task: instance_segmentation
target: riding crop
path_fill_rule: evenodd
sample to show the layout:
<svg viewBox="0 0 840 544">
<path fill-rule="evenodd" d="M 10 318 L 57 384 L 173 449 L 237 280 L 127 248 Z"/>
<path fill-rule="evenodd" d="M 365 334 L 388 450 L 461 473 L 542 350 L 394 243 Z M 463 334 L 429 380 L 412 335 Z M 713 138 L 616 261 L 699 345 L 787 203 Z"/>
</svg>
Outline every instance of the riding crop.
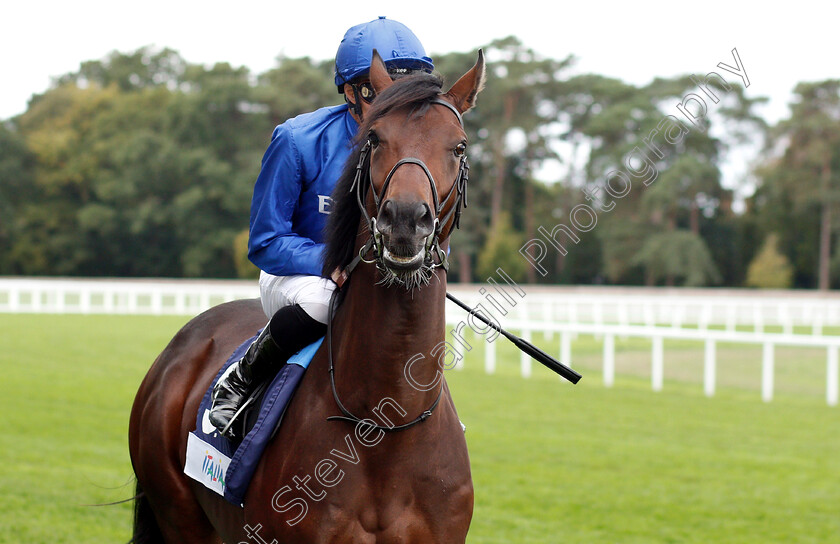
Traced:
<svg viewBox="0 0 840 544">
<path fill-rule="evenodd" d="M 446 293 L 446 297 L 460 307 L 503 335 L 522 351 L 535 360 L 574 384 L 578 383 L 582 376 L 574 370 L 558 361 L 540 349 L 529 342 L 506 331 L 496 324 L 486 318 L 449 293 Z"/>
</svg>

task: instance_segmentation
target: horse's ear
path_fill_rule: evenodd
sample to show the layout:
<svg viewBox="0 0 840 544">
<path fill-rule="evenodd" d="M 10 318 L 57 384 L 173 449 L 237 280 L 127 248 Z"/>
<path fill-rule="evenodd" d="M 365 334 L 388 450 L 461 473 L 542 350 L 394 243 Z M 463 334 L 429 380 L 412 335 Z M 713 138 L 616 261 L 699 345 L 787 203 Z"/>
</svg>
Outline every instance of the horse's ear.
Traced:
<svg viewBox="0 0 840 544">
<path fill-rule="evenodd" d="M 369 72 L 369 77 L 372 85 L 377 94 L 383 91 L 390 86 L 393 82 L 388 72 L 384 62 L 376 49 L 373 49 L 372 56 Z"/>
<path fill-rule="evenodd" d="M 483 51 L 479 48 L 477 62 L 472 68 L 457 81 L 445 95 L 456 107 L 461 113 L 465 113 L 475 105 L 477 94 L 484 88 L 485 80 L 485 64 Z"/>
</svg>

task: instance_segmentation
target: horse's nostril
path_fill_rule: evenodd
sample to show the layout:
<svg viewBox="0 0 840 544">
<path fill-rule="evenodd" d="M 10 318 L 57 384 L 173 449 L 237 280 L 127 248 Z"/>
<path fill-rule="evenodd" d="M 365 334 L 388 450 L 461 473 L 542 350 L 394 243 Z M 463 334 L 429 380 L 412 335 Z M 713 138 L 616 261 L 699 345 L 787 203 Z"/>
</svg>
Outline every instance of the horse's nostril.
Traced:
<svg viewBox="0 0 840 544">
<path fill-rule="evenodd" d="M 390 230 L 395 218 L 395 206 L 391 200 L 387 200 L 382 204 L 382 208 L 379 214 L 378 220 L 378 228 L 383 231 Z"/>
<path fill-rule="evenodd" d="M 408 241 L 418 236 L 427 236 L 434 228 L 434 215 L 428 204 L 423 201 L 404 202 L 389 200 L 382 203 L 382 207 L 377 218 L 377 230 L 388 236 L 396 237 L 397 243 L 404 243 L 398 240 Z"/>
<path fill-rule="evenodd" d="M 414 220 L 418 223 L 431 222 L 431 212 L 429 206 L 425 203 L 418 203 L 417 207 L 415 210 L 415 215 Z"/>
</svg>

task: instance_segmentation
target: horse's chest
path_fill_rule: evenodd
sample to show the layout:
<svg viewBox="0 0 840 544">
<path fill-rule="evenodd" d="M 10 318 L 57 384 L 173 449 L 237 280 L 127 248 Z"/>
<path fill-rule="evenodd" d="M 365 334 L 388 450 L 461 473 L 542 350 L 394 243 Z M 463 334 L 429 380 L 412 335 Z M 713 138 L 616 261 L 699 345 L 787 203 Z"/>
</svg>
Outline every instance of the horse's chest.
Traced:
<svg viewBox="0 0 840 544">
<path fill-rule="evenodd" d="M 411 543 L 423 544 L 463 542 L 468 524 L 459 519 L 457 512 L 471 510 L 472 503 L 464 501 L 465 493 L 454 493 L 443 484 L 431 486 L 413 484 L 406 479 L 402 482 L 378 482 L 369 479 L 363 483 L 354 482 L 345 495 L 334 497 L 334 502 L 315 507 L 306 541 L 316 543 L 368 543 L 372 544 Z"/>
<path fill-rule="evenodd" d="M 472 487 L 468 465 L 464 465 L 459 458 L 436 452 L 413 452 L 410 456 L 402 452 L 388 455 L 384 449 L 367 448 L 348 438 L 325 450 L 323 455 L 297 457 L 293 467 L 288 464 L 276 493 L 271 496 L 272 518 L 271 531 L 279 542 L 336 543 L 401 543 L 464 542 L 472 509 Z"/>
</svg>

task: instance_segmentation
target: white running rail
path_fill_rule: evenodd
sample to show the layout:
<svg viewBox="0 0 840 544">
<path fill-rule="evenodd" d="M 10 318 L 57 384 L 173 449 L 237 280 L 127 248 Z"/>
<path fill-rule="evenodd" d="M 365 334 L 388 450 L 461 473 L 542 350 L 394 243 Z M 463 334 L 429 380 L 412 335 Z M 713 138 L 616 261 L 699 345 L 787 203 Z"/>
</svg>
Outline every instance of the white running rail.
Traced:
<svg viewBox="0 0 840 544">
<path fill-rule="evenodd" d="M 710 396 L 715 394 L 717 371 L 716 353 L 719 343 L 757 344 L 762 346 L 761 396 L 764 401 L 772 401 L 774 388 L 774 355 L 776 346 L 799 346 L 826 349 L 826 402 L 832 406 L 838 405 L 838 356 L 840 336 L 824 334 L 824 327 L 840 327 L 840 295 L 803 292 L 742 290 L 548 287 L 540 286 L 506 286 L 507 299 L 517 303 L 506 307 L 507 316 L 498 318 L 502 326 L 529 340 L 534 333 L 560 337 L 560 359 L 565 363 L 572 361 L 571 344 L 576 334 L 590 334 L 603 339 L 603 384 L 608 387 L 613 386 L 615 373 L 615 338 L 637 337 L 651 339 L 651 385 L 655 391 L 663 388 L 664 339 L 695 340 L 704 345 L 704 392 Z M 240 281 L 0 278 L 0 313 L 135 314 L 164 315 L 195 315 L 215 305 L 237 299 L 259 297 L 257 281 Z M 474 307 L 480 303 L 492 313 L 494 309 L 487 291 L 481 285 L 449 285 L 449 291 Z M 447 301 L 447 323 L 453 329 L 467 324 L 466 314 Z M 495 342 L 488 342 L 485 351 L 485 371 L 494 373 L 496 365 Z M 523 355 L 520 361 L 520 374 L 527 379 L 531 374 L 531 359 Z M 781 327 L 781 332 L 766 332 L 769 326 Z M 794 334 L 796 327 L 805 327 L 808 333 Z M 499 295 L 495 300 L 498 308 L 505 299 Z"/>
</svg>

